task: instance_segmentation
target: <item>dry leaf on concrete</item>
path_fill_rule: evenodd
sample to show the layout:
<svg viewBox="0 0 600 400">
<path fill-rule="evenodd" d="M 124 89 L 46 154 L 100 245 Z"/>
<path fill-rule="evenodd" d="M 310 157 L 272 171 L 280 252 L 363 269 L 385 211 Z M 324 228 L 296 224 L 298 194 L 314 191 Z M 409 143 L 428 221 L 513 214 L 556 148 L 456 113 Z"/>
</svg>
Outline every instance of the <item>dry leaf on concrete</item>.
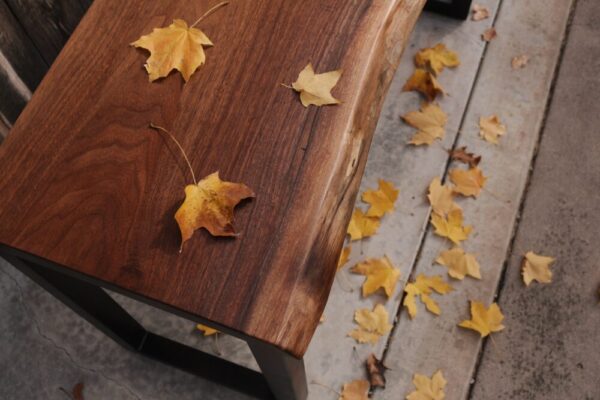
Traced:
<svg viewBox="0 0 600 400">
<path fill-rule="evenodd" d="M 416 390 L 410 393 L 406 398 L 406 400 L 444 400 L 445 396 L 444 389 L 447 383 L 441 371 L 439 369 L 431 378 L 420 374 L 414 374 L 413 380 Z"/>
<path fill-rule="evenodd" d="M 437 139 L 443 139 L 445 135 L 445 127 L 447 123 L 447 115 L 436 103 L 424 103 L 419 111 L 413 111 L 408 113 L 402 117 L 405 122 L 418 130 L 411 139 L 409 143 L 415 145 L 430 145 Z"/>
<path fill-rule="evenodd" d="M 485 304 L 475 301 L 471 301 L 471 320 L 462 321 L 459 325 L 461 327 L 474 330 L 480 333 L 481 337 L 486 337 L 491 333 L 500 331 L 505 328 L 502 324 L 504 317 L 499 307 L 496 303 L 492 303 L 488 310 L 484 305 Z"/>
<path fill-rule="evenodd" d="M 460 247 L 455 247 L 451 249 L 441 252 L 435 262 L 448 268 L 448 274 L 453 278 L 461 280 L 467 275 L 477 279 L 481 279 L 480 266 L 476 259 L 475 254 L 467 253 Z"/>
<path fill-rule="evenodd" d="M 433 47 L 421 49 L 415 56 L 415 64 L 417 67 L 430 69 L 436 76 L 443 71 L 444 67 L 454 68 L 461 64 L 458 54 L 446 48 L 445 44 L 439 43 Z"/>
<path fill-rule="evenodd" d="M 394 267 L 386 255 L 385 257 L 377 259 L 367 259 L 367 260 L 357 264 L 352 270 L 353 273 L 364 275 L 366 278 L 362 286 L 362 295 L 365 297 L 373 293 L 377 292 L 380 288 L 383 289 L 388 298 L 392 296 L 400 276 L 400 270 Z"/>
<path fill-rule="evenodd" d="M 450 179 L 455 186 L 453 188 L 454 192 L 466 196 L 478 197 L 487 179 L 478 167 L 474 167 L 467 170 L 459 169 L 454 169 L 450 170 L 449 175 Z"/>
<path fill-rule="evenodd" d="M 480 21 L 486 19 L 490 17 L 490 13 L 488 8 L 475 3 L 472 9 L 472 20 L 475 21 Z"/>
<path fill-rule="evenodd" d="M 368 400 L 369 382 L 366 380 L 357 380 L 344 384 L 341 395 L 338 400 Z"/>
<path fill-rule="evenodd" d="M 425 69 L 417 68 L 411 77 L 407 81 L 403 87 L 403 91 L 419 91 L 426 97 L 429 102 L 432 102 L 438 95 L 445 94 L 444 89 L 433 74 Z"/>
<path fill-rule="evenodd" d="M 480 136 L 485 140 L 489 142 L 494 144 L 498 144 L 498 138 L 506 134 L 506 126 L 502 124 L 498 116 L 496 115 L 492 115 L 488 117 L 480 117 L 479 125 L 480 131 Z"/>
<path fill-rule="evenodd" d="M 515 69 L 519 69 L 523 68 L 528 64 L 529 60 L 529 56 L 525 54 L 522 55 L 513 57 L 511 61 L 512 68 Z"/>
<path fill-rule="evenodd" d="M 405 288 L 406 293 L 403 304 L 407 309 L 411 319 L 415 317 L 417 313 L 416 301 L 416 297 L 419 296 L 421 301 L 425 304 L 427 310 L 436 315 L 440 315 L 441 311 L 438 304 L 430 296 L 434 290 L 439 294 L 447 294 L 453 290 L 452 286 L 443 281 L 442 277 L 438 275 L 434 276 L 428 276 L 421 274 L 419 274 L 414 282 L 407 284 Z"/>
<path fill-rule="evenodd" d="M 380 179 L 379 182 L 379 186 L 377 190 L 367 190 L 362 195 L 362 201 L 369 204 L 370 206 L 366 214 L 367 217 L 381 217 L 386 213 L 393 211 L 395 202 L 398 198 L 399 190 L 395 188 L 394 183 Z"/>
<path fill-rule="evenodd" d="M 556 259 L 552 257 L 542 256 L 529 251 L 525 256 L 522 263 L 522 274 L 524 283 L 529 286 L 533 280 L 542 283 L 550 283 L 552 280 L 552 271 L 550 270 L 550 266 Z"/>
</svg>

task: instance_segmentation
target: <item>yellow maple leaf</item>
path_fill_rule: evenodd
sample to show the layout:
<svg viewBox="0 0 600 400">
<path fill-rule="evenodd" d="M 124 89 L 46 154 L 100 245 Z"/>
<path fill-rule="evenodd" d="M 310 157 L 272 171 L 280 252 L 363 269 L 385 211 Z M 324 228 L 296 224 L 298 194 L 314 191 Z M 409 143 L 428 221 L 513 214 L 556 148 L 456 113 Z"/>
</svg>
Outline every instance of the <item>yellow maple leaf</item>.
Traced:
<svg viewBox="0 0 600 400">
<path fill-rule="evenodd" d="M 370 386 L 369 382 L 366 380 L 357 380 L 344 384 L 339 400 L 368 400 L 368 393 Z"/>
<path fill-rule="evenodd" d="M 434 276 L 428 276 L 421 274 L 419 274 L 413 283 L 408 283 L 405 287 L 406 295 L 404 299 L 403 304 L 407 309 L 411 319 L 415 317 L 417 313 L 416 302 L 416 297 L 419 296 L 421 301 L 425 304 L 427 310 L 436 315 L 440 315 L 441 311 L 438 304 L 430 297 L 433 291 L 437 292 L 439 294 L 447 294 L 453 290 L 452 286 L 443 281 L 442 277 L 438 275 Z"/>
<path fill-rule="evenodd" d="M 210 336 L 215 334 L 220 333 L 218 330 L 211 328 L 202 324 L 197 324 L 196 327 L 196 329 L 202 331 L 204 336 Z"/>
<path fill-rule="evenodd" d="M 356 340 L 360 343 L 375 343 L 379 340 L 380 336 L 388 333 L 391 331 L 392 325 L 388 322 L 389 318 L 388 312 L 383 305 L 377 304 L 371 312 L 369 309 L 360 309 L 356 311 L 354 317 L 359 326 L 359 328 L 353 330 L 348 335 Z"/>
<path fill-rule="evenodd" d="M 431 102 L 436 98 L 438 94 L 445 94 L 444 89 L 433 74 L 425 69 L 417 68 L 411 77 L 407 81 L 403 87 L 403 91 L 419 91 Z"/>
<path fill-rule="evenodd" d="M 191 76 L 206 60 L 203 46 L 212 46 L 213 44 L 205 34 L 200 30 L 193 27 L 189 27 L 185 21 L 180 19 L 175 19 L 172 24 L 167 27 L 161 28 L 155 28 L 152 33 L 143 36 L 130 45 L 148 50 L 151 54 L 145 65 L 150 81 L 154 81 L 160 78 L 165 77 L 174 69 L 180 71 L 186 83 Z"/>
<path fill-rule="evenodd" d="M 300 73 L 296 82 L 292 83 L 292 88 L 296 91 L 300 93 L 300 99 L 302 104 L 306 107 L 313 105 L 320 106 L 325 105 L 338 104 L 341 102 L 332 96 L 331 91 L 342 75 L 342 70 L 337 70 L 319 74 L 315 74 L 312 64 L 309 63 Z"/>
<path fill-rule="evenodd" d="M 338 271 L 343 268 L 343 267 L 347 262 L 351 253 L 351 246 L 347 246 L 342 249 L 338 262 L 337 269 Z"/>
<path fill-rule="evenodd" d="M 461 208 L 453 201 L 453 190 L 449 186 L 441 184 L 441 180 L 437 177 L 432 180 L 429 186 L 428 198 L 432 208 L 433 212 L 441 216 L 446 216 L 450 211 Z"/>
<path fill-rule="evenodd" d="M 455 247 L 449 250 L 442 251 L 436 260 L 436 262 L 447 267 L 448 269 L 448 274 L 453 278 L 461 280 L 467 275 L 477 279 L 481 279 L 480 266 L 474 254 L 466 253 L 461 247 Z"/>
<path fill-rule="evenodd" d="M 437 75 L 446 67 L 452 68 L 460 65 L 458 54 L 446 48 L 444 44 L 440 43 L 431 48 L 421 49 L 415 56 L 415 65 L 418 67 L 426 67 L 430 69 Z"/>
<path fill-rule="evenodd" d="M 403 116 L 402 117 L 405 122 L 418 130 L 409 143 L 415 145 L 430 145 L 437 139 L 442 139 L 445 135 L 445 126 L 447 122 L 447 115 L 437 104 L 431 103 L 423 103 L 421 107 L 420 111 L 416 111 L 410 112 Z"/>
<path fill-rule="evenodd" d="M 506 133 L 506 126 L 501 123 L 499 117 L 496 115 L 492 115 L 488 117 L 480 117 L 479 125 L 480 131 L 480 136 L 485 140 L 489 142 L 494 144 L 498 144 L 498 139 Z"/>
<path fill-rule="evenodd" d="M 185 200 L 175 214 L 175 218 L 180 228 L 182 239 L 181 247 L 192 236 L 194 231 L 201 228 L 205 228 L 214 236 L 236 236 L 233 224 L 234 216 L 233 212 L 234 208 L 241 200 L 256 196 L 250 188 L 243 184 L 222 181 L 219 177 L 219 172 L 209 175 L 196 184 L 185 186 Z"/>
<path fill-rule="evenodd" d="M 353 213 L 349 224 L 346 232 L 350 235 L 352 241 L 357 240 L 374 235 L 378 229 L 380 225 L 380 219 L 377 217 L 369 217 L 364 214 L 359 208 L 356 208 Z"/>
<path fill-rule="evenodd" d="M 522 275 L 526 286 L 529 286 L 532 281 L 535 280 L 541 283 L 550 283 L 552 280 L 552 271 L 550 271 L 550 266 L 556 259 L 552 257 L 542 256 L 529 251 L 526 254 L 523 260 L 522 267 Z"/>
<path fill-rule="evenodd" d="M 419 374 L 414 374 L 413 380 L 416 390 L 410 393 L 406 398 L 408 400 L 443 400 L 445 397 L 444 389 L 447 383 L 440 369 L 437 372 L 433 374 L 432 378 Z"/>
<path fill-rule="evenodd" d="M 432 214 L 431 218 L 431 222 L 436 229 L 435 233 L 440 236 L 450 239 L 453 243 L 458 244 L 462 241 L 466 240 L 472 230 L 472 226 L 463 226 L 463 214 L 461 209 L 454 209 L 448 213 L 447 218 L 446 218 L 435 213 Z"/>
<path fill-rule="evenodd" d="M 362 195 L 362 200 L 370 205 L 370 206 L 366 214 L 367 217 L 382 217 L 386 212 L 390 212 L 394 210 L 394 204 L 398 197 L 399 191 L 394 187 L 393 183 L 380 179 L 379 182 L 379 188 L 376 190 L 367 190 Z"/>
<path fill-rule="evenodd" d="M 354 266 L 352 270 L 353 273 L 361 274 L 367 277 L 364 282 L 362 288 L 362 295 L 366 297 L 371 294 L 382 288 L 387 296 L 388 297 L 392 297 L 400 275 L 400 270 L 393 267 L 393 266 L 387 256 L 379 259 L 369 259 Z"/>
<path fill-rule="evenodd" d="M 503 330 L 505 327 L 501 324 L 504 317 L 499 307 L 496 303 L 492 303 L 488 310 L 484 304 L 476 301 L 470 301 L 471 316 L 471 320 L 462 321 L 459 325 L 461 327 L 474 330 L 480 333 L 481 337 L 486 337 L 491 333 Z"/>
<path fill-rule="evenodd" d="M 454 169 L 450 170 L 449 175 L 450 179 L 455 186 L 452 190 L 464 196 L 470 196 L 477 197 L 480 193 L 486 182 L 487 178 L 478 167 L 474 167 L 467 170 L 459 169 Z"/>
</svg>

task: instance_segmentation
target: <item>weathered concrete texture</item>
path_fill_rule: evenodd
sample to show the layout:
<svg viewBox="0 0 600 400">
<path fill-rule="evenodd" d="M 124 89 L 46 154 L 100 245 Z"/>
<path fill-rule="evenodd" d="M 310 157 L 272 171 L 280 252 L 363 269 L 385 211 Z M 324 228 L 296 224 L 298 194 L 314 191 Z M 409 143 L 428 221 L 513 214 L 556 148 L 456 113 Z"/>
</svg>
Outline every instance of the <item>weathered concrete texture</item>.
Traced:
<svg viewBox="0 0 600 400">
<path fill-rule="evenodd" d="M 596 0 L 579 0 L 577 6 L 561 68 L 519 228 L 503 286 L 500 291 L 500 304 L 506 316 L 506 330 L 487 342 L 471 398 L 479 400 L 522 399 L 533 400 L 600 399 L 600 307 L 598 296 L 600 281 L 600 249 L 598 241 L 600 218 L 600 121 L 597 94 L 600 90 L 600 3 Z M 527 289 L 521 280 L 520 269 L 522 254 L 529 250 L 556 257 L 553 282 L 547 285 L 533 284 Z"/>
</svg>

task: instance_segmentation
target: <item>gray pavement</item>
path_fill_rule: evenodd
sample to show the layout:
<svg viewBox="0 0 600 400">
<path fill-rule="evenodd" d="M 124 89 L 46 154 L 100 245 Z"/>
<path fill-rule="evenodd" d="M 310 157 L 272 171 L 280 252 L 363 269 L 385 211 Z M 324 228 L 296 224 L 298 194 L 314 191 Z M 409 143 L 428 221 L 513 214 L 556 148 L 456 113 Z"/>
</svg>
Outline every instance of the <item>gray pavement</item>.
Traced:
<svg viewBox="0 0 600 400">
<path fill-rule="evenodd" d="M 576 9 L 538 154 L 511 256 L 508 261 L 505 279 L 499 291 L 499 302 L 506 316 L 506 330 L 487 341 L 471 395 L 471 399 L 574 400 L 600 400 L 600 305 L 598 295 L 600 283 L 600 148 L 600 107 L 596 98 L 600 84 L 600 3 L 596 0 L 579 0 Z M 547 285 L 533 284 L 527 289 L 520 278 L 520 266 L 523 254 L 529 250 L 555 257 L 553 282 Z"/>
</svg>

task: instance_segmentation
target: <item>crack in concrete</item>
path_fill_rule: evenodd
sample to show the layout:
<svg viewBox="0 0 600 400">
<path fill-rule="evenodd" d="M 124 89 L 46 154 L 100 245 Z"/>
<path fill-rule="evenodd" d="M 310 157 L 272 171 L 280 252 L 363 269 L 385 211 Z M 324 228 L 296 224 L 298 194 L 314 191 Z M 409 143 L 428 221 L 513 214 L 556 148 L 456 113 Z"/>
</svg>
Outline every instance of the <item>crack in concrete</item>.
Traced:
<svg viewBox="0 0 600 400">
<path fill-rule="evenodd" d="M 23 289 L 16 279 L 7 272 L 0 268 L 0 273 L 6 275 L 12 283 L 16 286 L 20 303 L 26 315 L 28 315 L 32 322 L 35 329 L 39 336 L 65 355 L 73 365 L 80 369 L 96 375 L 99 375 L 105 379 L 115 384 L 126 391 L 137 400 L 143 400 L 140 396 L 135 393 L 132 389 L 101 371 L 81 365 L 76 361 L 66 348 L 60 345 L 50 337 L 44 334 L 38 322 L 29 308 L 25 303 Z"/>
</svg>

